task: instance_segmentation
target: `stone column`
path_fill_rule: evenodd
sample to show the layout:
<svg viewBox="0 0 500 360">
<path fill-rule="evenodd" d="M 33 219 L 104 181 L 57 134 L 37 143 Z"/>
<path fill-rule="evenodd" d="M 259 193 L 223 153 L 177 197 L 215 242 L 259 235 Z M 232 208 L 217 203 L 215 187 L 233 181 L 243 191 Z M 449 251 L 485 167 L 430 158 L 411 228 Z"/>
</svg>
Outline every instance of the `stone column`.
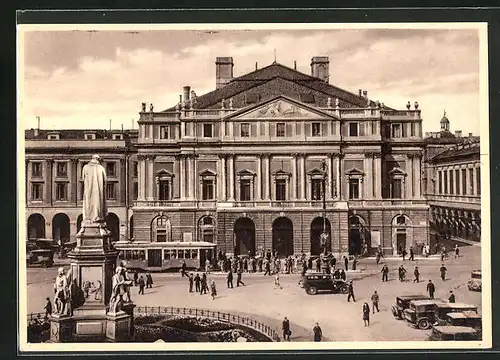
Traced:
<svg viewBox="0 0 500 360">
<path fill-rule="evenodd" d="M 375 198 L 380 199 L 381 199 L 382 195 L 382 184 L 381 179 L 382 181 L 382 176 L 381 167 L 382 157 L 381 153 L 375 153 L 374 156 L 375 168 L 375 172 L 374 177 L 375 177 L 374 181 L 375 191 Z"/>
<path fill-rule="evenodd" d="M 372 193 L 373 188 L 372 184 L 371 163 L 371 158 L 372 154 L 370 153 L 365 153 L 365 156 L 363 160 L 364 164 L 364 170 L 365 174 L 364 185 L 363 193 L 365 199 L 369 199 L 373 197 Z"/>
<path fill-rule="evenodd" d="M 229 160 L 228 173 L 229 171 L 229 200 L 234 201 L 234 190 L 235 186 L 234 175 L 234 156 L 232 155 L 231 154 L 228 160 Z"/>
<path fill-rule="evenodd" d="M 270 201 L 271 197 L 270 186 L 270 155 L 266 154 L 264 158 L 265 170 L 264 169 L 265 175 L 264 173 L 265 181 L 264 187 L 265 191 L 265 199 Z"/>
<path fill-rule="evenodd" d="M 153 139 L 154 137 L 154 126 L 153 124 L 149 124 L 149 135 L 150 139 Z"/>
<path fill-rule="evenodd" d="M 139 191 L 138 198 L 143 201 L 146 200 L 147 195 L 146 192 L 146 180 L 147 176 L 146 167 L 146 159 L 145 155 L 140 155 L 139 157 L 138 155 L 140 172 L 139 175 Z"/>
<path fill-rule="evenodd" d="M 325 160 L 327 165 L 326 172 L 327 170 L 327 175 L 326 194 L 326 199 L 331 201 L 332 197 L 332 182 L 333 176 L 332 171 L 333 173 L 332 164 L 332 160 L 329 154 Z"/>
<path fill-rule="evenodd" d="M 296 161 L 297 159 L 296 154 L 293 154 L 291 161 L 292 182 L 291 187 L 291 198 L 292 200 L 296 200 L 297 198 L 297 186 L 298 182 L 297 181 L 297 176 Z"/>
<path fill-rule="evenodd" d="M 341 183 L 341 177 L 340 158 L 340 154 L 336 153 L 337 154 L 334 154 L 336 170 L 336 199 L 340 199 L 341 197 L 341 192 L 342 188 Z"/>
<path fill-rule="evenodd" d="M 186 185 L 185 187 L 186 181 L 186 180 L 185 159 L 186 158 L 182 155 L 178 157 L 179 165 L 179 195 L 181 200 L 184 200 L 186 196 L 185 193 Z"/>
<path fill-rule="evenodd" d="M 256 184 L 256 200 L 261 200 L 262 198 L 262 162 L 261 155 L 257 155 L 257 165 Z"/>
<path fill-rule="evenodd" d="M 52 197 L 53 190 L 52 192 L 53 179 L 52 174 L 53 162 L 55 162 L 51 159 L 48 159 L 45 164 L 45 187 L 44 191 L 45 201 L 48 204 L 52 204 L 52 200 L 53 196 Z"/>
<path fill-rule="evenodd" d="M 30 202 L 32 200 L 31 197 L 32 197 L 31 190 L 30 182 L 28 181 L 29 177 L 29 164 L 30 164 L 29 160 L 26 160 L 25 158 L 25 192 L 26 202 Z"/>
<path fill-rule="evenodd" d="M 187 189 L 187 198 L 189 199 L 193 199 L 193 160 L 191 156 L 187 156 L 187 173 L 186 177 Z"/>
<path fill-rule="evenodd" d="M 306 200 L 306 178 L 305 163 L 306 155 L 302 154 L 299 159 L 300 159 L 300 194 L 301 200 Z"/>
<path fill-rule="evenodd" d="M 417 198 L 421 198 L 421 176 L 422 178 L 421 169 L 421 162 L 422 158 L 420 154 L 414 157 L 414 167 L 415 181 L 414 196 Z M 459 185 L 461 188 L 462 184 L 462 181 L 460 181 Z M 461 176 L 461 171 L 459 171 L 459 176 Z"/>
<path fill-rule="evenodd" d="M 192 196 L 194 199 L 198 199 L 198 191 L 199 187 L 198 178 L 198 162 L 197 160 L 198 156 L 196 155 L 194 155 L 192 159 L 192 164 L 193 162 L 192 168 L 193 166 L 192 181 L 193 185 L 192 192 Z"/>
<path fill-rule="evenodd" d="M 225 201 L 226 201 L 227 197 L 227 193 L 226 172 L 226 160 L 225 155 L 220 155 L 220 175 L 219 173 L 220 179 L 220 185 L 221 193 L 220 200 Z"/>
<path fill-rule="evenodd" d="M 405 199 L 411 199 L 413 196 L 413 158 L 414 154 L 409 153 L 411 154 L 407 154 L 406 161 L 406 171 L 407 175 L 406 180 L 406 188 Z"/>
<path fill-rule="evenodd" d="M 154 199 L 154 156 L 150 155 L 147 160 L 148 166 L 147 177 L 148 175 L 147 184 L 147 196 L 148 200 L 153 201 Z"/>
<path fill-rule="evenodd" d="M 342 199 L 342 200 L 346 198 L 345 193 L 346 193 L 345 189 L 348 184 L 345 183 L 344 178 L 344 154 L 340 153 L 338 158 L 339 164 L 339 183 L 340 199 Z"/>
</svg>

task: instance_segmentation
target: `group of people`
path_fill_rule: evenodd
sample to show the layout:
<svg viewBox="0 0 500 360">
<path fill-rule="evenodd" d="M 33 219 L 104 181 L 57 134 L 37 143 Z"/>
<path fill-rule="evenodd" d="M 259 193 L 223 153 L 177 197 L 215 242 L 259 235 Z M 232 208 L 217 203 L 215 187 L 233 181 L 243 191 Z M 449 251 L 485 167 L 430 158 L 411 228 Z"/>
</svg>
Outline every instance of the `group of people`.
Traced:
<svg viewBox="0 0 500 360">
<path fill-rule="evenodd" d="M 283 321 L 282 322 L 283 341 L 290 341 L 290 337 L 292 333 L 289 319 L 285 316 Z M 322 340 L 322 330 L 318 322 L 317 321 L 313 327 L 313 341 L 316 342 L 321 342 Z"/>
<path fill-rule="evenodd" d="M 134 286 L 138 286 L 139 290 L 138 294 L 144 295 L 144 289 L 151 288 L 152 288 L 153 284 L 153 281 L 152 276 L 150 272 L 145 273 L 145 280 L 143 276 L 144 275 L 139 275 L 137 271 L 133 271 L 133 282 Z"/>
<path fill-rule="evenodd" d="M 208 280 L 206 271 L 200 277 L 200 273 L 196 273 L 196 277 L 191 273 L 187 275 L 189 283 L 189 293 L 195 292 L 201 295 L 207 294 L 209 289 L 208 284 Z M 217 292 L 215 280 L 213 278 L 210 283 L 210 294 L 213 300 L 217 296 Z M 193 286 L 194 285 L 195 289 L 193 292 Z"/>
</svg>

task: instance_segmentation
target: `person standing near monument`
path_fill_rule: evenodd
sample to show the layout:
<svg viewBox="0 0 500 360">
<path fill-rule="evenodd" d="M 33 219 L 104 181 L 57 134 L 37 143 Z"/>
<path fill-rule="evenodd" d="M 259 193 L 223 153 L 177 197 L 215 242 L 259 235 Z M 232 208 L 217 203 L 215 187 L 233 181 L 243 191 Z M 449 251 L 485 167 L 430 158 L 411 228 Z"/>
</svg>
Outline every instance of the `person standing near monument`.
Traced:
<svg viewBox="0 0 500 360">
<path fill-rule="evenodd" d="M 107 213 L 107 208 L 105 194 L 105 185 L 107 180 L 105 168 L 101 165 L 101 157 L 98 155 L 93 155 L 91 161 L 82 168 L 82 177 L 84 186 L 83 203 L 83 224 L 104 224 Z"/>
<path fill-rule="evenodd" d="M 322 332 L 321 328 L 317 322 L 313 328 L 314 338 L 314 342 L 321 342 L 322 338 Z"/>
</svg>

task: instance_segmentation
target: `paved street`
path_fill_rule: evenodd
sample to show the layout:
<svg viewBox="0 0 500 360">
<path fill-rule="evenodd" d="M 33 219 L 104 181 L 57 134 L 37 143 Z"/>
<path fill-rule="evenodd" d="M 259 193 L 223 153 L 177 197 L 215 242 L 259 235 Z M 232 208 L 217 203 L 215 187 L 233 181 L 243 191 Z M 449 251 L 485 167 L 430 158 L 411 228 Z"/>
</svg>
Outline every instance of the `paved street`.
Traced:
<svg viewBox="0 0 500 360">
<path fill-rule="evenodd" d="M 196 307 L 256 314 L 273 319 L 273 323 L 278 327 L 282 317 L 287 316 L 292 324 L 292 340 L 306 340 L 308 328 L 311 334 L 314 322 L 319 322 L 325 337 L 336 341 L 415 340 L 425 340 L 428 332 L 411 328 L 402 321 L 394 320 L 390 309 L 397 295 L 425 293 L 427 281 L 431 278 L 436 285 L 436 297 L 447 299 L 450 289 L 454 290 L 457 302 L 464 302 L 478 305 L 481 312 L 481 294 L 468 291 L 466 284 L 471 270 L 480 268 L 480 248 L 475 246 L 466 246 L 461 248 L 461 257 L 457 259 L 451 258 L 444 262 L 449 272 L 445 283 L 439 277 L 440 258 L 434 258 L 416 261 L 411 264 L 407 260 L 403 263 L 408 272 L 409 281 L 402 283 L 397 280 L 397 269 L 402 261 L 397 259 L 385 259 L 391 271 L 388 282 L 382 283 L 380 274 L 381 264 L 377 266 L 373 259 L 363 259 L 358 265 L 358 272 L 348 272 L 348 279 L 354 279 L 356 303 L 347 303 L 347 295 L 320 294 L 313 296 L 308 295 L 298 286 L 299 274 L 281 276 L 282 289 L 275 289 L 274 284 L 274 277 L 260 274 L 243 274 L 243 280 L 246 286 L 227 290 L 224 274 L 210 274 L 209 279 L 214 278 L 217 284 L 219 295 L 214 301 L 209 295 L 201 295 L 194 293 L 188 293 L 188 281 L 179 274 L 153 274 L 154 284 L 153 289 L 147 289 L 145 295 L 137 295 L 137 288 L 132 289 L 133 300 L 138 305 L 161 306 L 177 306 Z M 30 268 L 28 272 L 28 312 L 42 312 L 46 296 L 52 297 L 52 288 L 57 268 L 44 269 Z M 378 291 L 381 303 L 380 312 L 372 315 L 370 327 L 364 328 L 362 317 L 362 306 L 365 301 L 371 305 L 370 297 L 374 290 Z M 412 283 L 414 265 L 418 265 L 421 273 L 421 283 Z M 294 331 L 295 324 L 298 331 Z"/>
</svg>

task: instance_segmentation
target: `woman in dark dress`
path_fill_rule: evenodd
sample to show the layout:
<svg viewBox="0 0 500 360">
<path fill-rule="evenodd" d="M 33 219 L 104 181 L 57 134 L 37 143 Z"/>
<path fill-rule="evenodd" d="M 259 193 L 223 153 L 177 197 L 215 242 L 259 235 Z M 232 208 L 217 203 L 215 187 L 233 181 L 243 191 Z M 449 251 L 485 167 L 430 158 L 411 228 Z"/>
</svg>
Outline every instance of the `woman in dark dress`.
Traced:
<svg viewBox="0 0 500 360">
<path fill-rule="evenodd" d="M 370 307 L 369 307 L 368 303 L 365 302 L 363 305 L 363 313 L 364 327 L 369 326 L 370 311 Z"/>
</svg>

